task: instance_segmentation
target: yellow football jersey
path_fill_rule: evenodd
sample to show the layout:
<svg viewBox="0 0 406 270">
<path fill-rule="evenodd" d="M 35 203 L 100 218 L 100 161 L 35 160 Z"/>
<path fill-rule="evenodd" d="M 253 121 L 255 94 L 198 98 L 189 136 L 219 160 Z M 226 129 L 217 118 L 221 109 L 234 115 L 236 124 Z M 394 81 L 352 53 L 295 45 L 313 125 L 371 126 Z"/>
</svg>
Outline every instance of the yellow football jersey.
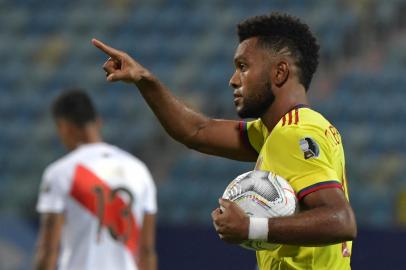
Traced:
<svg viewBox="0 0 406 270">
<path fill-rule="evenodd" d="M 271 171 L 283 177 L 288 181 L 295 191 L 299 200 L 310 193 L 323 188 L 343 188 L 348 200 L 347 185 L 345 175 L 345 158 L 340 133 L 321 114 L 305 106 L 298 106 L 283 116 L 270 134 L 266 127 L 260 119 L 254 121 L 241 123 L 242 134 L 247 141 L 259 154 L 255 169 Z M 260 270 L 306 270 L 311 269 L 324 270 L 350 270 L 351 241 L 344 243 L 319 247 L 305 247 L 284 245 L 273 251 L 257 251 L 257 259 Z"/>
</svg>

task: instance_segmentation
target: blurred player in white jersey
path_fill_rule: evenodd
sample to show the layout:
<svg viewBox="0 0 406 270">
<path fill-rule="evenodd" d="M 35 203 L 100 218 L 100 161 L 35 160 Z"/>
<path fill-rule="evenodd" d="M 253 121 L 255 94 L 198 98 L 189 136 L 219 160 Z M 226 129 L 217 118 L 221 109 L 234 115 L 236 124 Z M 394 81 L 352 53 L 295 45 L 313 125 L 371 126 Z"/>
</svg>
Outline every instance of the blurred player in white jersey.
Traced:
<svg viewBox="0 0 406 270">
<path fill-rule="evenodd" d="M 157 210 L 155 185 L 148 169 L 141 161 L 121 149 L 103 142 L 100 133 L 100 120 L 88 95 L 80 90 L 72 90 L 64 93 L 55 100 L 52 111 L 61 141 L 70 153 L 48 166 L 44 172 L 36 210 L 41 214 L 41 222 L 35 259 L 35 269 L 86 270 L 157 270 L 157 258 L 155 250 L 155 215 Z"/>
</svg>

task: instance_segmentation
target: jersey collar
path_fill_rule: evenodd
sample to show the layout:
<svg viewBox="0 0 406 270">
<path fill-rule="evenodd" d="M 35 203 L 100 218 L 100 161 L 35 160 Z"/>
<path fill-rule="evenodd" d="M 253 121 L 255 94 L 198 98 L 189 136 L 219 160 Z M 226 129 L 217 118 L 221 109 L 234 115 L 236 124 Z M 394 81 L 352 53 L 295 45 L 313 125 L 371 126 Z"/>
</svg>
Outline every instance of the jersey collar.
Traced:
<svg viewBox="0 0 406 270">
<path fill-rule="evenodd" d="M 310 106 L 305 104 L 298 104 L 294 106 L 288 111 L 290 111 L 301 108 L 310 108 Z"/>
</svg>

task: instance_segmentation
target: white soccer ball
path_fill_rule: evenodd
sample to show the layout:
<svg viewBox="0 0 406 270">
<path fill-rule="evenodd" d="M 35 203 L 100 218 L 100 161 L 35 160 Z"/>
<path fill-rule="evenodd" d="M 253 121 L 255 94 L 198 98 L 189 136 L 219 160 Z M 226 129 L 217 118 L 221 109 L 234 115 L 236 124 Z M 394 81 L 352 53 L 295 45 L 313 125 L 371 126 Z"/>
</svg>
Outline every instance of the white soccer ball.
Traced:
<svg viewBox="0 0 406 270">
<path fill-rule="evenodd" d="M 271 172 L 258 170 L 253 170 L 238 176 L 228 185 L 222 197 L 235 202 L 251 217 L 263 217 L 268 218 L 291 215 L 295 213 L 297 204 L 297 199 L 294 190 L 285 179 Z M 280 245 L 258 240 L 247 240 L 241 244 L 242 247 L 257 250 L 273 250 L 279 247 Z"/>
</svg>

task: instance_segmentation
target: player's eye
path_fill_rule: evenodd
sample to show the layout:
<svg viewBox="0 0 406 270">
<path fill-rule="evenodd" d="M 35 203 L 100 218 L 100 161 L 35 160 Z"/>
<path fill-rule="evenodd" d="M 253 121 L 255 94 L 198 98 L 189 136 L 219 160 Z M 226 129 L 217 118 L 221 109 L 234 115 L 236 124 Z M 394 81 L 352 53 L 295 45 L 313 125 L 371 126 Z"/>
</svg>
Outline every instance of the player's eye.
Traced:
<svg viewBox="0 0 406 270">
<path fill-rule="evenodd" d="M 243 72 L 247 70 L 247 65 L 243 63 L 238 63 L 238 68 Z"/>
</svg>

